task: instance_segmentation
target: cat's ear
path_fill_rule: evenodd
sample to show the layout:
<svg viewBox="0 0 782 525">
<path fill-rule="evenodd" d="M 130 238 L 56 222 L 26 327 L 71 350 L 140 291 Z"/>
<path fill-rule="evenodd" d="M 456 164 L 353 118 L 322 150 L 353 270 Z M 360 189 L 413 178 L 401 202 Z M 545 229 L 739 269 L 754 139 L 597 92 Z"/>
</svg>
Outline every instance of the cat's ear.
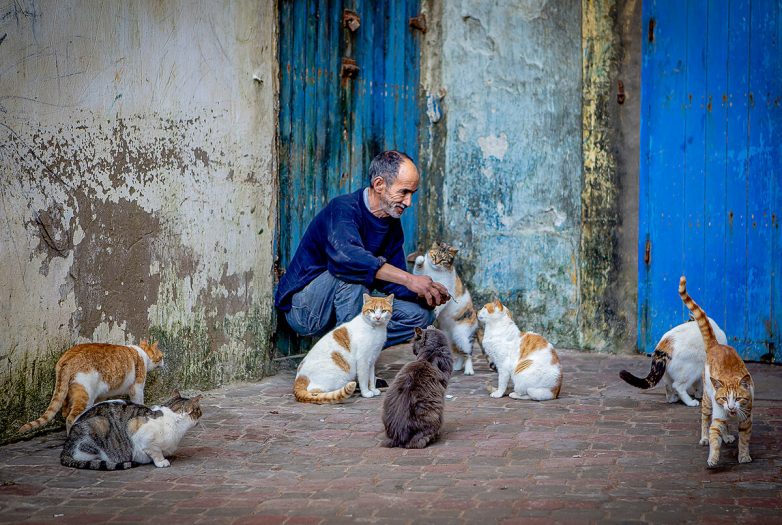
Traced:
<svg viewBox="0 0 782 525">
<path fill-rule="evenodd" d="M 364 304 L 372 297 L 369 294 L 365 293 L 363 295 L 363 300 Z"/>
<path fill-rule="evenodd" d="M 414 330 L 415 332 L 416 337 L 419 337 L 419 339 L 422 335 L 423 331 L 420 327 L 416 326 Z"/>
<path fill-rule="evenodd" d="M 431 250 L 438 250 L 440 245 L 440 241 L 439 240 L 435 240 L 432 245 L 430 249 Z"/>
<path fill-rule="evenodd" d="M 503 306 L 499 299 L 495 299 L 493 302 L 494 306 L 499 310 L 503 310 Z"/>
<path fill-rule="evenodd" d="M 180 393 L 178 389 L 174 389 L 172 392 L 170 397 L 173 398 L 179 398 L 181 397 Z"/>
<path fill-rule="evenodd" d="M 144 339 L 139 342 L 139 345 L 141 348 L 146 350 L 149 346 L 148 340 Z"/>
<path fill-rule="evenodd" d="M 748 373 L 740 380 L 740 385 L 746 389 L 750 389 L 752 382 L 751 377 Z"/>
<path fill-rule="evenodd" d="M 458 248 L 453 247 L 449 247 L 448 250 L 451 255 L 456 255 L 458 252 L 459 251 Z"/>
<path fill-rule="evenodd" d="M 712 377 L 710 377 L 711 382 L 714 389 L 717 390 L 721 389 L 723 387 L 723 383 L 720 381 Z"/>
<path fill-rule="evenodd" d="M 394 294 L 390 294 L 386 299 L 389 303 L 389 304 L 393 305 L 394 298 Z"/>
</svg>

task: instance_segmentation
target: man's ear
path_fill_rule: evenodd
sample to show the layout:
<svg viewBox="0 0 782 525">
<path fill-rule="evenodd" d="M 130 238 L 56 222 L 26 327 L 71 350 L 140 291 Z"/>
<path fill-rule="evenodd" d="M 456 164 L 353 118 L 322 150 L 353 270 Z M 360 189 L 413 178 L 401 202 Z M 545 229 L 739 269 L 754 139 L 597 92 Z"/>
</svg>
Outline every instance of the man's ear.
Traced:
<svg viewBox="0 0 782 525">
<path fill-rule="evenodd" d="M 383 177 L 377 177 L 371 181 L 371 185 L 373 189 L 374 190 L 380 193 L 382 193 L 386 188 L 386 183 Z"/>
</svg>

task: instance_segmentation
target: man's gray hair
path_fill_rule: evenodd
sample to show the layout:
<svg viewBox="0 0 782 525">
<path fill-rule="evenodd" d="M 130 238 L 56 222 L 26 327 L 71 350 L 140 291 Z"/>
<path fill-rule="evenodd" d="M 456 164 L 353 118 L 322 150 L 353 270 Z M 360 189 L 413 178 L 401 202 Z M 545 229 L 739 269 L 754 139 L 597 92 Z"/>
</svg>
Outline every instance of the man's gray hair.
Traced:
<svg viewBox="0 0 782 525">
<path fill-rule="evenodd" d="M 377 177 L 382 178 L 388 186 L 392 185 L 398 176 L 400 166 L 404 160 L 409 161 L 414 164 L 411 158 L 406 154 L 402 152 L 394 150 L 389 150 L 381 153 L 374 157 L 369 167 L 370 183 L 371 185 Z"/>
</svg>

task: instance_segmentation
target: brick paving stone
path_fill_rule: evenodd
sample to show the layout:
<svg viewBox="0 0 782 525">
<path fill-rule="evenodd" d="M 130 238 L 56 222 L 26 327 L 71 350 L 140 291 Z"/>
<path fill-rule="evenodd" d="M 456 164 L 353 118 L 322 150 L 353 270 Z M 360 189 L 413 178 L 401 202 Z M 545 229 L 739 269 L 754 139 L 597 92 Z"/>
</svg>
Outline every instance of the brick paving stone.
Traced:
<svg viewBox="0 0 782 525">
<path fill-rule="evenodd" d="M 749 364 L 757 390 L 751 448 L 753 463 L 738 465 L 735 444 L 724 447 L 719 469 L 705 469 L 707 448 L 699 446 L 699 409 L 666 403 L 662 387 L 641 392 L 618 379 L 619 369 L 644 370 L 650 364 L 647 357 L 599 355 L 560 351 L 567 378 L 560 399 L 546 403 L 490 398 L 484 386 L 497 378 L 480 359 L 473 378 L 457 373 L 450 385 L 441 440 L 424 450 L 385 449 L 380 412 L 383 400 L 354 397 L 342 405 L 322 406 L 295 403 L 291 394 L 293 371 L 283 371 L 258 383 L 242 383 L 204 392 L 202 424 L 189 432 L 167 470 L 146 466 L 120 472 L 77 471 L 59 466 L 59 455 L 64 437 L 62 430 L 0 448 L 0 523 L 198 523 L 242 525 L 257 524 L 408 523 L 668 523 L 779 523 L 782 507 L 782 368 Z M 379 365 L 379 376 L 390 379 L 411 356 L 408 346 L 384 350 Z"/>
</svg>

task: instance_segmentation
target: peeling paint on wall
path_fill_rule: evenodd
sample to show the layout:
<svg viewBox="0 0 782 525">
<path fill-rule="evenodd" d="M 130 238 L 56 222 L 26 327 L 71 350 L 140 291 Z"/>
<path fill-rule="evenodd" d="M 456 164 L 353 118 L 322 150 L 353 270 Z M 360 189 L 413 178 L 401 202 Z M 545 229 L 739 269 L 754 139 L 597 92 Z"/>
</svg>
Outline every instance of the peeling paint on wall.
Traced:
<svg viewBox="0 0 782 525">
<path fill-rule="evenodd" d="M 581 136 L 580 3 L 574 2 L 519 1 L 501 4 L 464 0 L 446 3 L 443 9 L 442 60 L 430 67 L 440 68 L 447 128 L 444 141 L 445 161 L 440 210 L 444 239 L 460 248 L 459 268 L 479 303 L 497 297 L 508 304 L 521 328 L 542 332 L 559 346 L 577 346 L 579 291 L 576 281 L 579 242 L 581 171 Z"/>
<path fill-rule="evenodd" d="M 167 2 L 151 8 L 142 3 L 94 3 L 70 1 L 29 5 L 21 14 L 16 2 L 0 18 L 0 34 L 8 34 L 0 48 L 0 90 L 0 280 L 0 441 L 8 438 L 7 430 L 40 413 L 49 400 L 55 359 L 70 345 L 88 340 L 131 344 L 149 336 L 159 339 L 169 369 L 152 373 L 147 399 L 157 400 L 173 386 L 204 388 L 230 380 L 257 378 L 267 372 L 272 324 L 272 245 L 276 212 L 274 135 L 276 124 L 276 16 L 272 4 Z M 253 74 L 269 81 L 254 82 Z"/>
</svg>

